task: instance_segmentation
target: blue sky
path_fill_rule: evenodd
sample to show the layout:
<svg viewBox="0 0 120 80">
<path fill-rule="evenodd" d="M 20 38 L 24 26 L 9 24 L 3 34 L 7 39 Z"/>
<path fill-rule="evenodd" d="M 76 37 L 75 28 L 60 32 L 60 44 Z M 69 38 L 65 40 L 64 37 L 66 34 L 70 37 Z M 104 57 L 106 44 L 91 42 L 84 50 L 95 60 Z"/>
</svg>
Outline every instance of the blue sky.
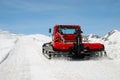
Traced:
<svg viewBox="0 0 120 80">
<path fill-rule="evenodd" d="M 94 34 L 103 35 L 107 33 L 109 31 L 113 29 L 117 29 L 120 30 L 120 0 L 0 0 L 0 29 L 7 30 L 13 33 L 28 34 L 43 34 L 48 35 L 48 29 L 53 27 L 56 24 L 76 24 L 81 26 L 83 31 L 85 35 L 88 34 L 92 33 Z"/>
</svg>

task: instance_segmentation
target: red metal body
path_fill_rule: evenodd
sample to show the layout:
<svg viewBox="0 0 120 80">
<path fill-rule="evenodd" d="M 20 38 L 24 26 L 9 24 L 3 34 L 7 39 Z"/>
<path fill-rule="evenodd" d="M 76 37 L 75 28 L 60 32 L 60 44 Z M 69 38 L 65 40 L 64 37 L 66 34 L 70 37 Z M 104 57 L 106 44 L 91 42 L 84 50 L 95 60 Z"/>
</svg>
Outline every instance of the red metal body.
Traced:
<svg viewBox="0 0 120 80">
<path fill-rule="evenodd" d="M 79 30 L 81 31 L 81 27 L 77 25 L 55 25 L 54 28 L 53 38 L 52 45 L 54 50 L 63 50 L 67 51 L 68 49 L 68 52 L 70 48 L 73 48 L 76 41 L 76 34 L 75 33 L 63 34 L 65 33 L 60 33 L 59 29 L 61 28 Z M 80 40 L 84 47 L 85 48 L 87 48 L 91 51 L 99 50 L 104 49 L 104 48 L 103 44 L 99 43 L 83 43 L 82 41 L 82 34 L 80 34 L 80 38 L 81 40 Z"/>
</svg>

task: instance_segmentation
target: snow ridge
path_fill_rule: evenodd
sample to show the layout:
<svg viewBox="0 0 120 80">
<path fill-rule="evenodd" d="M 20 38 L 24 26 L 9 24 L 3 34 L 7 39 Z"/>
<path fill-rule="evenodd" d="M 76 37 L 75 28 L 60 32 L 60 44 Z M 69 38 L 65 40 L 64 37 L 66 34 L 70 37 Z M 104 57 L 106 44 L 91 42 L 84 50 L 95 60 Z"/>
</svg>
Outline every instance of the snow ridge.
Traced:
<svg viewBox="0 0 120 80">
<path fill-rule="evenodd" d="M 106 34 L 103 38 L 104 41 L 105 39 L 105 41 L 109 39 L 109 37 L 113 35 L 114 34 L 119 34 L 120 31 L 116 30 L 112 30 Z M 114 38 L 114 37 L 113 36 L 113 38 Z"/>
<path fill-rule="evenodd" d="M 111 58 L 116 59 L 120 59 L 120 45 L 119 47 L 120 43 L 120 36 L 119 38 L 120 34 L 120 31 L 116 30 L 111 30 L 113 31 L 108 32 L 108 34 L 107 34 L 102 38 L 103 42 L 106 47 L 107 54 L 108 53 L 110 54 L 108 54 Z"/>
</svg>

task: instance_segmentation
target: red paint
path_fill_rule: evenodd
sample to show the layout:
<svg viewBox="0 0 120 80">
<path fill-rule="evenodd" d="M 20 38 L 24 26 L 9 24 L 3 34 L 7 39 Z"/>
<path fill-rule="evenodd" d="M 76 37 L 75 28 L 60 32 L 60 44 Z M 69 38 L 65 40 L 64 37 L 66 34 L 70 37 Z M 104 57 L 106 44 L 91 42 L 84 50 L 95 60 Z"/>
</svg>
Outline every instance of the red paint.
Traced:
<svg viewBox="0 0 120 80">
<path fill-rule="evenodd" d="M 77 25 L 56 25 L 54 26 L 53 39 L 52 44 L 54 49 L 57 50 L 69 50 L 69 49 L 74 47 L 74 44 L 76 40 L 76 34 L 63 34 L 59 33 L 59 28 L 69 28 L 67 29 L 72 28 L 73 28 L 77 29 L 81 31 L 81 27 Z M 90 51 L 96 50 L 100 50 L 104 48 L 103 44 L 97 43 L 82 43 L 82 34 L 80 34 L 81 39 L 81 43 L 84 45 L 85 49 L 86 47 L 90 49 Z"/>
</svg>

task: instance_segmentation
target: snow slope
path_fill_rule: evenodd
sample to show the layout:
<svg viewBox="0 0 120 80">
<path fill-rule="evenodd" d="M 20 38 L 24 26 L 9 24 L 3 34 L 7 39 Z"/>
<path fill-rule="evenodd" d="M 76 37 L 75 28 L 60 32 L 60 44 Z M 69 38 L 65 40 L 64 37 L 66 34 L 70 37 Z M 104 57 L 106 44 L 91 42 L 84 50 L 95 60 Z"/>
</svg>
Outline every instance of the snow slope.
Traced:
<svg viewBox="0 0 120 80">
<path fill-rule="evenodd" d="M 15 35 L 8 33 L 10 32 L 0 30 L 0 64 L 6 59 L 13 47 L 17 41 L 17 37 L 15 37 Z"/>
<path fill-rule="evenodd" d="M 103 42 L 106 47 L 107 54 L 108 52 L 109 54 L 108 53 L 109 57 L 110 57 L 114 59 L 120 59 L 120 31 L 116 30 L 111 30 L 113 31 L 108 32 L 108 34 L 106 34 L 103 38 L 104 42 Z"/>
<path fill-rule="evenodd" d="M 107 59 L 93 60 L 68 61 L 64 59 L 56 60 L 49 60 L 45 58 L 42 54 L 42 44 L 47 42 L 51 41 L 51 38 L 43 35 L 38 34 L 34 35 L 21 35 L 23 36 L 17 35 L 13 35 L 9 33 L 10 34 L 9 38 L 7 37 L 6 39 L 6 34 L 4 35 L 4 39 L 2 36 L 0 39 L 1 43 L 0 41 L 0 55 L 5 54 L 3 53 L 7 54 L 9 53 L 8 57 L 0 64 L 0 80 L 120 80 L 119 76 L 120 74 L 120 61 L 119 59 L 115 59 L 111 60 Z M 106 44 L 106 47 L 109 44 L 109 40 L 111 40 L 110 36 L 108 41 L 101 40 Z M 109 51 L 106 51 L 111 53 L 112 52 L 108 50 L 110 49 L 105 49 Z M 6 50 L 7 47 L 9 47 L 9 50 Z M 109 46 L 112 46 L 117 44 L 113 44 Z M 119 50 L 118 53 L 116 50 L 117 55 L 119 54 Z M 114 49 L 114 47 L 111 47 L 111 49 Z M 117 32 L 115 36 L 116 36 L 118 34 Z M 113 36 L 115 35 L 110 35 Z M 119 43 L 118 41 L 117 43 Z M 5 39 L 7 40 L 4 40 Z"/>
</svg>

